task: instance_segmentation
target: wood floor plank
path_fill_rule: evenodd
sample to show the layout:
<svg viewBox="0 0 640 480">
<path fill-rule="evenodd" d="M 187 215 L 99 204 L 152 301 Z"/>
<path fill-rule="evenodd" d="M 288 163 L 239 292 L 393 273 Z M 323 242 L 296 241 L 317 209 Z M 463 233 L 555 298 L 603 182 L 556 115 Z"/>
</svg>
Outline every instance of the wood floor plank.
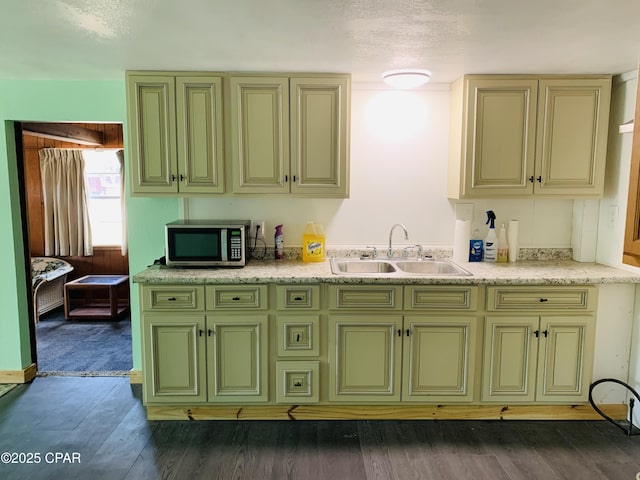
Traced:
<svg viewBox="0 0 640 480">
<path fill-rule="evenodd" d="M 343 480 L 415 479 L 419 480 L 476 479 L 533 480 L 594 479 L 616 480 L 633 479 L 640 470 L 640 436 L 629 437 L 614 426 L 604 421 L 469 421 L 465 420 L 299 421 L 149 421 L 141 401 L 140 385 L 130 385 L 127 378 L 94 378 L 46 377 L 20 387 L 0 398 L 0 452 L 80 452 L 82 463 L 73 465 L 58 463 L 43 465 L 0 464 L 0 480 L 24 480 L 78 479 L 102 480 L 209 479 L 232 480 Z"/>
</svg>

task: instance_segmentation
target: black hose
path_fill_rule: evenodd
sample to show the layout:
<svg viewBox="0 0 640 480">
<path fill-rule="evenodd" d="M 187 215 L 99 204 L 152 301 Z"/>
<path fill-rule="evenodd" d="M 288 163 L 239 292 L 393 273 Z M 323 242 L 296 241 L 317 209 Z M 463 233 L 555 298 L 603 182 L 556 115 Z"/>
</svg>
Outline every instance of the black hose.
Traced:
<svg viewBox="0 0 640 480">
<path fill-rule="evenodd" d="M 640 403 L 640 396 L 637 391 L 632 388 L 631 386 L 620 380 L 612 378 L 605 378 L 592 383 L 589 389 L 589 402 L 595 411 L 606 420 L 622 430 L 628 435 L 633 435 L 633 428 L 634 428 L 632 415 L 634 403 L 634 398 L 630 399 L 629 425 L 626 427 L 617 422 L 607 415 L 599 408 L 596 405 L 593 399 L 592 393 L 594 388 L 601 383 L 612 382 L 621 385 L 631 392 Z"/>
</svg>

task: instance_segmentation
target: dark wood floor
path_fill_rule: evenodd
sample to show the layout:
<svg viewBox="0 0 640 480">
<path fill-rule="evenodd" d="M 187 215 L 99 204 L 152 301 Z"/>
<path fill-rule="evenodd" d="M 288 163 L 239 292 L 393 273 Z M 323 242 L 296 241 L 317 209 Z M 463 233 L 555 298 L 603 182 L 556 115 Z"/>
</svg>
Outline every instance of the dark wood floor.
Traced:
<svg viewBox="0 0 640 480">
<path fill-rule="evenodd" d="M 31 385 L 22 385 L 0 399 L 0 453 L 40 454 L 40 464 L 0 464 L 0 479 L 181 479 L 272 479 L 330 480 L 445 479 L 581 479 L 635 480 L 640 468 L 640 436 L 627 437 L 613 425 L 603 421 L 534 422 L 518 421 L 227 421 L 221 422 L 147 421 L 141 403 L 139 386 L 131 386 L 125 377 L 47 377 L 36 378 Z M 79 457 L 80 464 L 55 463 L 56 453 Z"/>
</svg>

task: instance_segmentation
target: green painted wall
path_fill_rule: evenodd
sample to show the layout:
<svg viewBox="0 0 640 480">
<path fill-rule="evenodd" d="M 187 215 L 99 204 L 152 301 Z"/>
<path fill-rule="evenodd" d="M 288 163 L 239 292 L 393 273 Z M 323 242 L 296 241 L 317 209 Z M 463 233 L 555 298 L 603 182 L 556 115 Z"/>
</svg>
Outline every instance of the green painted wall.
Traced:
<svg viewBox="0 0 640 480">
<path fill-rule="evenodd" d="M 124 72 L 122 81 L 54 81 L 0 80 L 0 224 L 3 228 L 10 227 L 8 234 L 0 234 L 0 249 L 5 255 L 0 272 L 0 370 L 20 370 L 31 364 L 29 339 L 28 310 L 30 295 L 26 288 L 18 187 L 14 136 L 12 121 L 31 121 L 122 122 L 125 126 L 125 154 L 126 160 L 126 106 Z M 132 198 L 127 193 L 127 217 L 129 240 L 129 258 L 130 270 L 133 275 L 143 269 L 163 253 L 163 224 L 178 217 L 178 199 Z M 132 326 L 134 369 L 141 369 L 140 327 L 138 294 L 137 287 L 132 285 Z"/>
</svg>

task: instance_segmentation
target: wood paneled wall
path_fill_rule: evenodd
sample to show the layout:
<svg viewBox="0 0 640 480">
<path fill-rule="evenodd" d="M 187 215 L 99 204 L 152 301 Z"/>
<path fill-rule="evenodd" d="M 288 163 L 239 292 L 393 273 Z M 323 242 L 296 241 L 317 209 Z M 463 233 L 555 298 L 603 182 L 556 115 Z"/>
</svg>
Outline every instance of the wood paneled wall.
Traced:
<svg viewBox="0 0 640 480">
<path fill-rule="evenodd" d="M 30 256 L 44 256 L 43 202 L 38 150 L 44 148 L 74 148 L 85 149 L 90 147 L 78 144 L 23 134 L 23 152 L 29 236 Z M 63 257 L 75 267 L 69 279 L 89 274 L 128 274 L 128 256 L 122 256 L 120 248 L 110 247 L 94 247 L 94 255 L 90 257 Z M 104 136 L 104 148 L 124 148 L 122 124 L 94 124 L 76 123 L 75 125 L 102 132 Z"/>
</svg>

